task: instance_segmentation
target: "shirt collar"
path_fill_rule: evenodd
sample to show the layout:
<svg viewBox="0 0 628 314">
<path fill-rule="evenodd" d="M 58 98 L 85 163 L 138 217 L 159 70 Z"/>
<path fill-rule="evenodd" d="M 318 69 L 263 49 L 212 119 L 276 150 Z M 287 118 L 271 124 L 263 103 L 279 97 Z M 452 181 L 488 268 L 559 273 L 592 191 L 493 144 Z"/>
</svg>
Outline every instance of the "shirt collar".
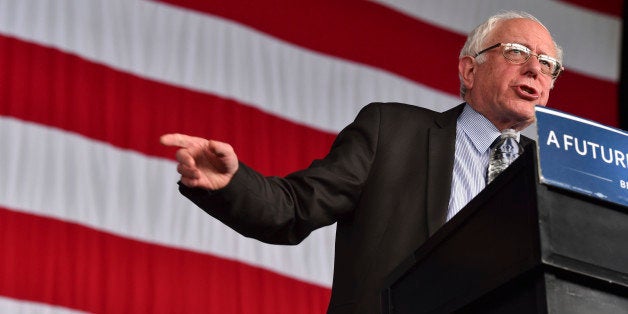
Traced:
<svg viewBox="0 0 628 314">
<path fill-rule="evenodd" d="M 490 146 L 501 133 L 491 122 L 482 115 L 473 109 L 469 104 L 465 104 L 463 111 L 457 121 L 457 125 L 467 136 L 471 141 L 478 152 L 481 153 L 487 152 Z"/>
</svg>

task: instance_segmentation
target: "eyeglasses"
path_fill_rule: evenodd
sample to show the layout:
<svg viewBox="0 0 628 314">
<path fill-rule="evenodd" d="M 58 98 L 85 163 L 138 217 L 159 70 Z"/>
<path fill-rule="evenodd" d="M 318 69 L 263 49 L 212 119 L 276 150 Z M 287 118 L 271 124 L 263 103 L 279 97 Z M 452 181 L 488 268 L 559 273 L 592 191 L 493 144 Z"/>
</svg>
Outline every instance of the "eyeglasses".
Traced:
<svg viewBox="0 0 628 314">
<path fill-rule="evenodd" d="M 557 59 L 541 54 L 535 54 L 527 47 L 521 44 L 513 43 L 498 43 L 479 52 L 473 57 L 476 57 L 492 49 L 503 46 L 502 53 L 505 58 L 512 63 L 517 64 L 525 64 L 530 58 L 530 56 L 536 56 L 541 66 L 541 72 L 554 78 L 556 78 L 564 68 Z"/>
</svg>

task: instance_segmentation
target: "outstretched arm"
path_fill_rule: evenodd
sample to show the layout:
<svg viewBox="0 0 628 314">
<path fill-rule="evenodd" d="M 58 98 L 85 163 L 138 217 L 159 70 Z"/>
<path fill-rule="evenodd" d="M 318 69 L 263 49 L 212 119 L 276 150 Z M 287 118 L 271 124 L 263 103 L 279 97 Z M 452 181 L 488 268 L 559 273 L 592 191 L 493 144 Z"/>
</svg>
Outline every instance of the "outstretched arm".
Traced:
<svg viewBox="0 0 628 314">
<path fill-rule="evenodd" d="M 351 217 L 372 169 L 379 140 L 380 118 L 380 105 L 372 105 L 362 111 L 353 123 L 340 133 L 326 157 L 315 161 L 307 168 L 282 177 L 262 175 L 239 161 L 231 146 L 225 143 L 178 134 L 166 134 L 160 138 L 164 145 L 181 147 L 176 155 L 181 180 L 179 188 L 180 192 L 209 214 L 245 236 L 255 238 L 267 243 L 284 244 L 298 244 L 313 230 L 333 223 L 344 217 Z"/>
<path fill-rule="evenodd" d="M 222 142 L 180 134 L 166 134 L 160 137 L 160 141 L 163 145 L 179 147 L 180 148 L 176 153 L 176 158 L 178 162 L 177 170 L 181 175 L 181 183 L 192 188 L 201 188 L 211 190 L 217 190 L 226 186 L 231 180 L 238 169 L 238 159 L 231 145 Z"/>
</svg>

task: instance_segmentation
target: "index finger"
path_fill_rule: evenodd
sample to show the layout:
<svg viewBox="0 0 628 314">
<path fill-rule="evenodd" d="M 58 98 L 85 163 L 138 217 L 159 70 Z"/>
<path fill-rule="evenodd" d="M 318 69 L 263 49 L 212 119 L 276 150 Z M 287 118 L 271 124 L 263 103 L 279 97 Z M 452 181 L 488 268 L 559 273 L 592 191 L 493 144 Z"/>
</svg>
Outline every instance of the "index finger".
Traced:
<svg viewBox="0 0 628 314">
<path fill-rule="evenodd" d="M 186 148 L 197 142 L 202 141 L 206 141 L 205 139 L 199 138 L 177 133 L 173 133 L 169 134 L 161 135 L 160 140 L 161 144 L 167 146 L 174 146 L 184 148 Z"/>
</svg>

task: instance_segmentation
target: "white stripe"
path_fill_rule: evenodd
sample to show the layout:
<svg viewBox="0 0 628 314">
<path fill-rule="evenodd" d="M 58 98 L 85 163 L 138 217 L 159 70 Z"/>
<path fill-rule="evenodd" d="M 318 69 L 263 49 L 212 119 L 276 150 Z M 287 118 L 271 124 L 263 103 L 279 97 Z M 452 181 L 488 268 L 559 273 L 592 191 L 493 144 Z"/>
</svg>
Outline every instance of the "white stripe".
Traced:
<svg viewBox="0 0 628 314">
<path fill-rule="evenodd" d="M 555 39 L 563 48 L 565 52 L 564 61 L 566 68 L 589 75 L 615 82 L 619 80 L 622 25 L 621 19 L 564 3 L 560 1 L 536 0 L 477 0 L 473 1 L 445 0 L 420 1 L 412 0 L 370 0 L 393 8 L 417 18 L 465 35 L 492 14 L 505 10 L 521 10 L 532 14 L 540 20 L 551 32 Z"/>
<path fill-rule="evenodd" d="M 71 314 L 88 313 L 85 312 L 47 304 L 39 303 L 8 298 L 0 296 L 0 313 L 23 314 Z"/>
<path fill-rule="evenodd" d="M 337 132 L 352 121 L 360 108 L 372 101 L 397 101 L 423 105 L 438 111 L 446 110 L 461 102 L 458 96 L 443 93 L 380 70 L 312 52 L 287 43 L 230 21 L 149 1 L 127 0 L 0 0 L 0 32 L 79 55 L 84 58 L 144 77 L 171 84 L 239 100 L 268 112 L 327 131 Z M 451 79 L 458 80 L 452 62 Z"/>
<path fill-rule="evenodd" d="M 16 210 L 66 220 L 135 239 L 197 251 L 238 260 L 319 285 L 331 286 L 335 227 L 327 227 L 315 232 L 298 246 L 277 246 L 269 245 L 241 236 L 206 214 L 178 193 L 176 183 L 178 176 L 175 163 L 168 160 L 147 157 L 138 153 L 123 150 L 76 135 L 0 116 L 0 174 L 0 205 Z"/>
</svg>

